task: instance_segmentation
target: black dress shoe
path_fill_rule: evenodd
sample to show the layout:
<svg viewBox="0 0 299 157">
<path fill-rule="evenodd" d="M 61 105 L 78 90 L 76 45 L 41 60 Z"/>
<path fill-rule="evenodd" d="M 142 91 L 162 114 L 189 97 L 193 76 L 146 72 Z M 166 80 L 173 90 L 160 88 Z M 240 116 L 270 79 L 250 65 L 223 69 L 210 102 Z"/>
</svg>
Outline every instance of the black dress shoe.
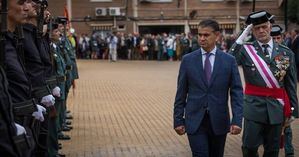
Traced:
<svg viewBox="0 0 299 157">
<path fill-rule="evenodd" d="M 71 125 L 72 123 L 73 122 L 68 120 L 64 123 L 67 125 Z"/>
<path fill-rule="evenodd" d="M 72 111 L 68 110 L 67 109 L 66 113 L 70 113 Z"/>
<path fill-rule="evenodd" d="M 74 128 L 70 125 L 63 124 L 62 128 L 66 127 L 70 129 L 72 129 Z"/>
<path fill-rule="evenodd" d="M 69 114 L 68 114 L 64 117 L 67 119 L 73 119 L 73 116 Z"/>
<path fill-rule="evenodd" d="M 72 138 L 68 135 L 66 135 L 62 133 L 59 133 L 58 135 L 58 139 L 61 140 L 70 140 Z"/>
<path fill-rule="evenodd" d="M 65 125 L 62 129 L 62 131 L 70 131 L 72 129 L 70 128 L 66 126 Z"/>
<path fill-rule="evenodd" d="M 61 157 L 66 157 L 66 155 L 64 154 L 59 154 L 56 156 Z"/>
<path fill-rule="evenodd" d="M 62 144 L 60 143 L 58 143 L 58 149 L 62 149 Z"/>
</svg>

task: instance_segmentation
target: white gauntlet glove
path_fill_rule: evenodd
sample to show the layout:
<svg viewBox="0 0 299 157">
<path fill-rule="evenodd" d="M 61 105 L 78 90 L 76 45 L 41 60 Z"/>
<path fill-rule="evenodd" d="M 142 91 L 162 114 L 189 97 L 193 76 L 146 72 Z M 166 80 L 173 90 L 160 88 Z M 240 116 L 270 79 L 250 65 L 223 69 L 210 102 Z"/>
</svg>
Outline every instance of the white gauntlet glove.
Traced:
<svg viewBox="0 0 299 157">
<path fill-rule="evenodd" d="M 55 103 L 55 97 L 54 99 L 53 95 L 49 94 L 51 95 L 44 96 L 41 101 L 40 103 L 41 103 L 48 107 L 53 106 Z"/>
<path fill-rule="evenodd" d="M 43 112 L 46 112 L 46 110 L 43 106 L 36 104 L 38 110 L 32 113 L 32 115 L 35 119 L 40 121 L 43 122 L 44 120 Z"/>
<path fill-rule="evenodd" d="M 250 26 L 249 24 L 238 38 L 236 41 L 236 43 L 241 45 L 242 44 L 244 43 L 246 38 L 250 32 L 253 26 L 251 23 Z"/>
<path fill-rule="evenodd" d="M 16 128 L 17 133 L 16 131 L 17 136 L 24 134 L 26 134 L 26 131 L 24 127 L 16 123 L 14 123 Z"/>
<path fill-rule="evenodd" d="M 60 97 L 61 97 L 60 91 L 62 90 L 57 86 L 52 90 L 52 92 L 53 96 Z"/>
</svg>

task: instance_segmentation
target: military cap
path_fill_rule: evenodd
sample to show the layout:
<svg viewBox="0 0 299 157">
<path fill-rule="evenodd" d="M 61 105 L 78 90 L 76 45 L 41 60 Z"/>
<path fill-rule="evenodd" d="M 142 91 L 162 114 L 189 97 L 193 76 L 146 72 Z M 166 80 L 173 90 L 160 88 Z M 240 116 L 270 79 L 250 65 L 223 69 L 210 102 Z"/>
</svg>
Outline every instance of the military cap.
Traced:
<svg viewBox="0 0 299 157">
<path fill-rule="evenodd" d="M 281 34 L 283 30 L 279 25 L 273 25 L 271 30 L 271 34 L 270 32 L 271 36 L 276 36 L 281 35 Z"/>
<path fill-rule="evenodd" d="M 54 23 L 48 23 L 48 29 L 49 29 L 53 30 L 58 28 L 58 23 L 52 22 Z"/>
<path fill-rule="evenodd" d="M 265 11 L 256 11 L 258 12 L 254 12 L 250 14 L 249 14 L 246 20 L 246 24 L 249 25 L 249 24 L 258 25 L 266 22 L 269 21 L 272 23 L 274 23 L 273 17 L 275 17 L 269 13 Z"/>
<path fill-rule="evenodd" d="M 59 16 L 56 18 L 56 22 L 59 24 L 66 24 L 68 20 L 68 18 L 64 16 Z"/>
</svg>

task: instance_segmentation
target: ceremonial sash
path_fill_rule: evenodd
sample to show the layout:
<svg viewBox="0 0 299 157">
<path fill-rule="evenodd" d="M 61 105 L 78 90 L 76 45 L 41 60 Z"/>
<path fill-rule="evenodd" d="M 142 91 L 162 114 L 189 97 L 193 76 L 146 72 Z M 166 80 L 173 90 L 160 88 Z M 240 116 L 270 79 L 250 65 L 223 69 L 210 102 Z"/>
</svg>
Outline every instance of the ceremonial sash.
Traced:
<svg viewBox="0 0 299 157">
<path fill-rule="evenodd" d="M 285 90 L 285 89 L 280 88 L 279 84 L 277 80 L 270 69 L 265 62 L 257 53 L 255 49 L 252 45 L 244 45 L 244 47 L 247 53 L 250 57 L 257 69 L 259 73 L 265 82 L 267 86 L 268 87 L 259 87 L 251 85 L 250 86 L 246 85 L 245 89 L 245 93 L 246 95 L 246 90 L 248 95 L 262 96 L 275 98 L 277 100 L 284 106 L 284 114 L 286 117 L 290 117 L 291 113 L 291 109 L 289 99 Z M 276 93 L 273 92 L 275 91 Z"/>
</svg>

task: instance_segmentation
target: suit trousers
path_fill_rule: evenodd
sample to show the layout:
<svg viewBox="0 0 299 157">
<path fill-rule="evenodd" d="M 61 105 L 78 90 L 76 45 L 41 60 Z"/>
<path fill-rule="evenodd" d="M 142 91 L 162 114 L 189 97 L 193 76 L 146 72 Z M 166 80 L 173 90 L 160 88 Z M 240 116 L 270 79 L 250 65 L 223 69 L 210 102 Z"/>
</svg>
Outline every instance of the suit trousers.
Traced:
<svg viewBox="0 0 299 157">
<path fill-rule="evenodd" d="M 192 153 L 192 157 L 223 157 L 226 138 L 227 134 L 221 135 L 216 135 L 213 131 L 208 112 L 206 113 L 198 130 L 193 134 L 188 134 L 188 138 Z"/>
<path fill-rule="evenodd" d="M 243 154 L 243 157 L 258 157 L 258 148 L 262 143 L 264 147 L 264 153 L 263 157 L 278 157 L 279 155 L 280 136 L 282 127 L 281 124 L 277 124 L 273 125 L 261 123 L 249 120 L 245 118 L 244 121 L 244 128 L 242 140 L 243 142 L 242 150 Z"/>
</svg>

